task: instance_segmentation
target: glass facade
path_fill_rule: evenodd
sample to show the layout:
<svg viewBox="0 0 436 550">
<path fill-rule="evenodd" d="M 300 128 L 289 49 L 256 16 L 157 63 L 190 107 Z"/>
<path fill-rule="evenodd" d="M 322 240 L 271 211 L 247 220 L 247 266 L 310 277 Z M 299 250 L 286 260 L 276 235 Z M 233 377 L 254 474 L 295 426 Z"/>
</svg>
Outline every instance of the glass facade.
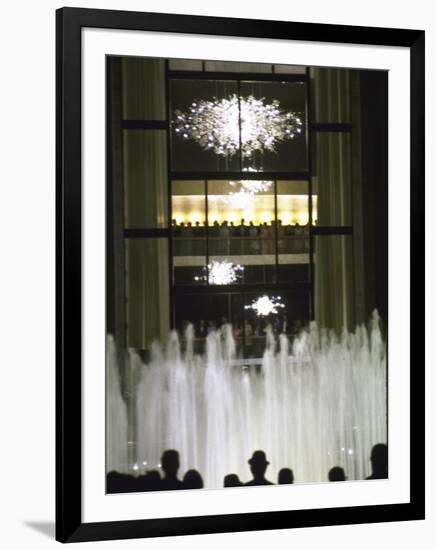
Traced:
<svg viewBox="0 0 436 550">
<path fill-rule="evenodd" d="M 147 351 L 154 337 L 163 340 L 171 327 L 183 332 L 187 324 L 193 324 L 199 347 L 210 330 L 231 322 L 239 353 L 250 358 L 262 352 L 267 324 L 277 333 L 295 334 L 312 318 L 331 321 L 324 313 L 321 296 L 331 286 L 338 261 L 352 258 L 352 150 L 349 100 L 338 111 L 334 101 L 350 93 L 348 70 L 309 70 L 303 67 L 210 61 L 124 58 L 120 59 L 121 165 L 123 196 L 123 234 L 125 257 L 124 281 L 126 346 Z M 280 312 L 261 316 L 251 305 L 263 297 L 281 301 Z M 343 307 L 332 323 L 338 328 L 351 317 Z M 342 298 L 349 304 L 349 284 Z M 346 255 L 337 251 L 346 243 Z M 325 97 L 329 89 L 334 97 Z M 341 264 L 344 273 L 349 269 Z"/>
</svg>

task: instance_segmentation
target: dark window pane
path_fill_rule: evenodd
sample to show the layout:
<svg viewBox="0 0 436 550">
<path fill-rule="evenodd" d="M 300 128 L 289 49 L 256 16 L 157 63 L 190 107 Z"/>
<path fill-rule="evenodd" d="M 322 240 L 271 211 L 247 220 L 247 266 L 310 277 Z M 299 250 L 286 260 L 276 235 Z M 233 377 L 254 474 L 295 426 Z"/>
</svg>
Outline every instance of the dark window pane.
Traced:
<svg viewBox="0 0 436 550">
<path fill-rule="evenodd" d="M 309 292 L 304 290 L 284 291 L 257 293 L 249 293 L 244 296 L 245 336 L 249 357 L 262 357 L 265 347 L 266 327 L 270 326 L 275 334 L 284 333 L 290 335 L 296 335 L 301 328 L 309 322 Z"/>
<path fill-rule="evenodd" d="M 222 101 L 232 100 L 238 90 L 236 81 L 177 80 L 173 80 L 170 84 L 171 110 L 172 127 L 171 132 L 172 158 L 172 168 L 176 171 L 219 171 L 240 170 L 239 148 L 233 155 L 218 153 L 219 148 L 222 143 L 226 144 L 228 139 L 236 148 L 239 142 L 238 125 L 238 112 L 233 109 L 231 115 L 222 117 L 222 124 L 220 133 L 215 132 L 219 125 L 213 117 L 217 113 L 222 113 Z M 197 111 L 201 109 L 201 121 L 196 124 L 189 119 L 193 114 L 192 108 Z"/>
<path fill-rule="evenodd" d="M 122 86 L 123 118 L 137 120 L 166 120 L 165 92 L 165 63 L 163 59 L 141 58 L 122 58 Z"/>
<path fill-rule="evenodd" d="M 263 102 L 263 107 L 257 106 L 245 125 L 247 135 L 258 132 L 265 126 L 262 120 L 263 113 L 267 113 L 264 108 L 274 105 L 279 112 L 276 113 L 277 133 L 285 126 L 279 124 L 281 117 L 293 113 L 288 119 L 284 136 L 272 142 L 271 146 L 265 146 L 269 138 L 274 137 L 273 133 L 269 128 L 265 134 L 265 140 L 262 136 L 263 146 L 254 149 L 250 156 L 243 155 L 243 167 L 263 171 L 301 171 L 307 169 L 307 150 L 305 126 L 306 118 L 306 87 L 304 83 L 274 82 L 258 82 L 241 82 L 241 96 L 246 99 L 254 98 L 255 100 Z M 294 116 L 300 120 L 301 124 L 290 124 L 295 121 Z"/>
<path fill-rule="evenodd" d="M 218 329 L 223 323 L 229 322 L 230 314 L 230 306 L 229 295 L 225 294 L 189 294 L 185 295 L 175 295 L 175 321 L 177 330 L 183 332 L 188 324 L 194 325 L 195 333 L 197 337 L 205 338 L 210 331 Z"/>
<path fill-rule="evenodd" d="M 174 283 L 186 285 L 193 284 L 206 284 L 206 227 L 205 222 L 206 218 L 205 203 L 205 181 L 177 181 L 173 180 L 171 184 L 172 190 L 172 222 Z"/>
<path fill-rule="evenodd" d="M 124 186 L 124 200 L 125 228 L 162 228 L 168 226 L 167 206 L 168 202 L 167 159 L 166 131 L 160 130 L 123 130 L 123 138 L 124 157 L 123 162 Z"/>
<path fill-rule="evenodd" d="M 273 281 L 275 272 L 275 243 L 274 220 L 274 182 L 264 182 L 257 180 L 224 181 L 210 180 L 208 184 L 208 218 L 209 240 L 209 260 L 217 262 L 230 262 L 235 266 L 239 266 L 244 269 L 238 270 L 238 278 L 235 282 L 252 282 Z M 263 185 L 265 190 L 251 187 L 259 184 Z"/>
<path fill-rule="evenodd" d="M 278 277 L 280 281 L 291 282 L 307 280 L 309 276 L 309 228 L 308 223 L 309 217 L 308 182 L 298 181 L 277 181 L 277 205 L 278 219 L 277 223 L 278 253 Z"/>
</svg>

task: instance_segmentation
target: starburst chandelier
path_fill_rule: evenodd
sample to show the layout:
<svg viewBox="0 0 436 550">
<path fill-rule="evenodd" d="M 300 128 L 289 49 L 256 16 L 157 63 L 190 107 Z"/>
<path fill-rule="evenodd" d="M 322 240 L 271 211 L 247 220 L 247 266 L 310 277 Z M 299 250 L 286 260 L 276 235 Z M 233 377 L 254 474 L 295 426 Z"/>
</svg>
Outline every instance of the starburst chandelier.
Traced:
<svg viewBox="0 0 436 550">
<path fill-rule="evenodd" d="M 258 300 L 253 301 L 251 305 L 245 306 L 245 309 L 251 309 L 255 311 L 258 316 L 267 316 L 271 314 L 278 314 L 278 308 L 285 308 L 284 304 L 280 302 L 281 298 L 280 296 L 276 297 L 271 297 L 264 295 L 256 299 Z"/>
<path fill-rule="evenodd" d="M 208 272 L 208 280 L 209 284 L 218 285 L 227 285 L 236 282 L 241 278 L 244 268 L 238 264 L 234 264 L 226 260 L 221 261 L 213 261 L 207 266 Z M 193 278 L 197 281 L 205 280 L 206 276 Z"/>
<path fill-rule="evenodd" d="M 251 208 L 253 204 L 254 197 L 254 193 L 246 190 L 242 189 L 236 192 L 230 192 L 228 197 L 224 198 L 225 202 L 233 209 L 238 210 L 245 210 Z"/>
<path fill-rule="evenodd" d="M 225 197 L 224 201 L 231 206 L 231 208 L 238 210 L 244 210 L 252 207 L 254 198 L 257 193 L 268 191 L 273 183 L 272 181 L 262 180 L 240 180 L 238 181 L 229 181 L 229 185 L 233 188 L 239 187 L 239 190 L 235 192 L 231 191 L 229 193 L 229 197 Z M 249 167 L 242 170 L 245 172 L 258 172 L 253 168 Z"/>
<path fill-rule="evenodd" d="M 272 181 L 262 180 L 240 180 L 237 182 L 233 181 L 229 181 L 229 185 L 233 187 L 238 185 L 244 190 L 251 193 L 255 194 L 260 192 L 264 192 L 268 191 L 273 183 Z M 249 167 L 245 167 L 247 168 L 243 168 L 243 172 L 259 172 L 255 168 Z"/>
<path fill-rule="evenodd" d="M 212 150 L 219 156 L 231 157 L 241 149 L 241 158 L 250 158 L 255 151 L 269 151 L 274 152 L 276 145 L 301 133 L 303 124 L 301 118 L 295 112 L 285 112 L 281 110 L 279 101 L 274 99 L 271 103 L 267 103 L 264 98 L 258 99 L 251 95 L 245 97 L 232 94 L 226 98 L 209 100 L 199 100 L 192 102 L 188 112 L 175 110 L 176 119 L 174 123 L 176 133 L 186 139 L 193 139 L 205 150 Z"/>
</svg>

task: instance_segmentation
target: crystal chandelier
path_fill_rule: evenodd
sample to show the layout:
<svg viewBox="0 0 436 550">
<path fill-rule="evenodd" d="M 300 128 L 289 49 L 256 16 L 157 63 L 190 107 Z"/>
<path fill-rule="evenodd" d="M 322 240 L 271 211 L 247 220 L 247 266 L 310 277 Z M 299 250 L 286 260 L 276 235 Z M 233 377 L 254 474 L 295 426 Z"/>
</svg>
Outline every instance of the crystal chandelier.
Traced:
<svg viewBox="0 0 436 550">
<path fill-rule="evenodd" d="M 280 296 L 276 297 L 270 297 L 266 295 L 261 296 L 257 300 L 253 301 L 251 305 L 245 306 L 245 309 L 251 309 L 255 311 L 258 316 L 267 316 L 271 314 L 278 314 L 278 308 L 285 308 L 284 304 L 280 302 L 281 298 Z"/>
<path fill-rule="evenodd" d="M 240 180 L 237 182 L 233 181 L 229 181 L 230 186 L 235 187 L 233 186 L 240 185 L 241 189 L 254 194 L 256 193 L 268 191 L 273 183 L 272 181 L 260 180 Z M 243 172 L 259 172 L 255 168 L 249 167 L 245 167 L 247 168 L 243 168 Z"/>
<path fill-rule="evenodd" d="M 254 193 L 243 189 L 239 190 L 241 191 L 234 192 L 230 192 L 228 197 L 224 199 L 230 206 L 232 209 L 239 210 L 245 210 L 251 208 L 253 204 L 254 197 Z"/>
<path fill-rule="evenodd" d="M 230 192 L 228 197 L 224 199 L 233 209 L 240 210 L 244 210 L 252 207 L 255 194 L 268 191 L 273 183 L 272 181 L 260 180 L 240 180 L 238 181 L 229 181 L 229 185 L 233 188 L 239 186 L 239 190 L 236 192 Z M 242 170 L 245 172 L 258 172 L 253 168 L 249 167 Z"/>
<path fill-rule="evenodd" d="M 241 278 L 244 267 L 232 263 L 226 260 L 221 261 L 213 261 L 207 266 L 209 275 L 208 276 L 208 280 L 209 284 L 218 285 L 227 285 L 236 282 Z M 206 276 L 202 277 L 195 277 L 195 281 L 205 280 Z"/>
<path fill-rule="evenodd" d="M 288 139 L 292 139 L 302 131 L 302 121 L 296 113 L 281 111 L 278 99 L 266 104 L 265 98 L 257 99 L 251 95 L 244 97 L 233 94 L 226 98 L 209 100 L 199 100 L 192 102 L 189 112 L 175 111 L 176 119 L 174 123 L 176 133 L 186 139 L 190 138 L 197 142 L 205 150 L 212 150 L 219 156 L 231 157 L 241 149 L 242 158 L 250 158 L 255 151 L 269 151 L 274 152 L 277 144 Z"/>
</svg>

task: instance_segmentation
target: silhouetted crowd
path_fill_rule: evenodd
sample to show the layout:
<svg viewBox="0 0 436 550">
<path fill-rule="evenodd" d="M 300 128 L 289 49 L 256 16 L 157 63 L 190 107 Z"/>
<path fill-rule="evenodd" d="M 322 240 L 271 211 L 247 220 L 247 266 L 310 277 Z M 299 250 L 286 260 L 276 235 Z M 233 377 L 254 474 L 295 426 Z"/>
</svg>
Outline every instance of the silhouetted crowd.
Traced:
<svg viewBox="0 0 436 550">
<path fill-rule="evenodd" d="M 251 337 L 265 337 L 268 326 L 275 334 L 288 334 L 298 332 L 302 327 L 302 322 L 299 320 L 294 320 L 289 323 L 286 313 L 280 315 L 276 315 L 272 318 L 245 319 L 242 324 L 236 317 L 231 323 L 233 336 L 236 340 L 244 335 L 246 341 L 250 341 Z M 193 324 L 194 328 L 194 333 L 196 338 L 205 338 L 209 333 L 219 329 L 230 323 L 226 317 L 223 316 L 219 319 L 209 319 L 207 320 L 201 319 L 197 322 L 193 322 L 186 320 L 181 328 L 183 332 L 187 325 Z"/>
<path fill-rule="evenodd" d="M 278 250 L 279 254 L 294 253 L 304 253 L 309 251 L 309 225 L 289 224 L 285 226 L 280 220 L 262 223 L 257 225 L 251 220 L 247 225 L 245 220 L 241 219 L 239 225 L 225 220 L 220 223 L 216 220 L 209 227 L 205 223 L 195 222 L 179 223 L 172 219 L 173 245 L 173 255 L 205 255 L 205 239 L 207 234 L 209 245 L 209 256 L 219 255 L 262 254 L 275 254 L 275 241 L 278 241 Z"/>
<path fill-rule="evenodd" d="M 164 474 L 162 478 L 158 471 L 152 470 L 138 477 L 113 471 L 107 473 L 107 493 L 156 491 L 163 490 L 196 489 L 203 488 L 203 480 L 199 472 L 193 469 L 187 471 L 181 481 L 177 476 L 180 465 L 178 450 L 166 450 L 163 454 L 161 460 L 161 468 Z M 223 487 L 231 487 L 273 485 L 265 476 L 269 463 L 263 450 L 256 450 L 248 461 L 253 478 L 244 484 L 235 473 L 226 474 L 223 481 Z M 388 477 L 388 450 L 386 444 L 376 444 L 372 449 L 370 460 L 372 468 L 372 474 L 366 479 L 384 479 Z M 335 482 L 348 480 L 343 467 L 335 466 L 328 473 L 328 481 Z M 289 468 L 282 468 L 278 474 L 278 484 L 294 484 L 294 472 Z"/>
</svg>

